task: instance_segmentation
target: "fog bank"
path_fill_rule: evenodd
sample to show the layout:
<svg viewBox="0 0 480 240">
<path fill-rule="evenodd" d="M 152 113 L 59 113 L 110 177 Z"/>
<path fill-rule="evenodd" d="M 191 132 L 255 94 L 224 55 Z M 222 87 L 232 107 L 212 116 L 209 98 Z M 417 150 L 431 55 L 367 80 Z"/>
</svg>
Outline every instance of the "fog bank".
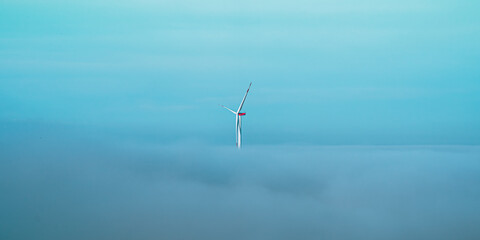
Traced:
<svg viewBox="0 0 480 240">
<path fill-rule="evenodd" d="M 478 205 L 480 198 L 480 146 L 468 146 L 247 146 L 241 152 L 231 147 L 206 145 L 199 143 L 164 145 L 60 137 L 42 138 L 35 136 L 29 139 L 20 137 L 10 142 L 3 138 L 0 156 L 0 212 L 0 239 L 479 239 L 480 209 Z"/>
</svg>

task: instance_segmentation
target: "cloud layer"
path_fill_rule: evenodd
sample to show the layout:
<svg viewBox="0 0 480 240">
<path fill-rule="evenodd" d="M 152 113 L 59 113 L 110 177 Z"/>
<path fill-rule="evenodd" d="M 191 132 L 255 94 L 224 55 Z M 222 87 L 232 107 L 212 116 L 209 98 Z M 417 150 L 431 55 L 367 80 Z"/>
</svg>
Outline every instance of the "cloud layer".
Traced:
<svg viewBox="0 0 480 240">
<path fill-rule="evenodd" d="M 478 207 L 480 175 L 479 146 L 405 146 L 391 147 L 369 146 L 249 146 L 239 152 L 231 147 L 209 146 L 196 143 L 169 145 L 142 144 L 110 141 L 99 138 L 55 136 L 47 134 L 41 136 L 19 137 L 8 141 L 3 136 L 0 157 L 1 224 L 0 238 L 6 239 L 289 239 L 477 239 L 479 235 L 480 211 Z"/>
</svg>

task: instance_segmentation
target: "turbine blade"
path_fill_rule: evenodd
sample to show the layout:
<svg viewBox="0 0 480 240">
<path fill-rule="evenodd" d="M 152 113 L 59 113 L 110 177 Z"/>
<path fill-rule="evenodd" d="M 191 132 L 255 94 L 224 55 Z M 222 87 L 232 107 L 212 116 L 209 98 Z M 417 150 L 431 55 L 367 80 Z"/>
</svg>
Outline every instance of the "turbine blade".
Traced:
<svg viewBox="0 0 480 240">
<path fill-rule="evenodd" d="M 238 123 L 239 121 L 238 128 L 238 147 L 240 150 L 242 143 L 242 139 L 241 132 L 242 134 L 241 127 L 241 118 L 239 115 L 239 118 Z"/>
<path fill-rule="evenodd" d="M 252 82 L 251 82 L 246 92 L 246 94 L 245 94 L 243 99 L 237 111 L 238 114 L 240 112 L 242 108 L 248 93 L 251 86 Z"/>
<path fill-rule="evenodd" d="M 240 116 L 236 115 L 236 120 L 235 133 L 236 145 L 238 148 L 239 144 L 238 139 L 238 133 L 239 121 L 239 117 Z"/>
<path fill-rule="evenodd" d="M 238 114 L 236 112 L 227 107 L 223 105 L 219 105 L 222 107 L 230 111 L 235 114 Z"/>
</svg>

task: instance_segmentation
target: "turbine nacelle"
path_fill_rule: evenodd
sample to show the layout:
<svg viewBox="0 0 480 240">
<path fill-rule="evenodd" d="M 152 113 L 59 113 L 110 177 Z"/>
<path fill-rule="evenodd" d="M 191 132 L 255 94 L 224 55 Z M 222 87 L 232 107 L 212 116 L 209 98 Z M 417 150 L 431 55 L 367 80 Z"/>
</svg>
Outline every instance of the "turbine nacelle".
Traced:
<svg viewBox="0 0 480 240">
<path fill-rule="evenodd" d="M 239 116 L 243 116 L 247 114 L 245 113 L 238 113 Z"/>
</svg>

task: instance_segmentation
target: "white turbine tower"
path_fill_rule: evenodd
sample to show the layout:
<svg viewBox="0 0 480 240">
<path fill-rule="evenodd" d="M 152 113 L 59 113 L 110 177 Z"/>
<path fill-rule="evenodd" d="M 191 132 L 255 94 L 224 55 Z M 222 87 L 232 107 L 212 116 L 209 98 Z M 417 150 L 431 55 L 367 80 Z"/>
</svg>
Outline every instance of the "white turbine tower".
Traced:
<svg viewBox="0 0 480 240">
<path fill-rule="evenodd" d="M 247 113 L 242 113 L 240 112 L 242 108 L 252 83 L 250 83 L 250 84 L 237 111 L 236 112 L 225 106 L 221 105 L 223 107 L 235 114 L 236 118 L 236 145 L 240 150 L 241 146 L 241 116 L 247 115 L 245 114 Z"/>
</svg>

